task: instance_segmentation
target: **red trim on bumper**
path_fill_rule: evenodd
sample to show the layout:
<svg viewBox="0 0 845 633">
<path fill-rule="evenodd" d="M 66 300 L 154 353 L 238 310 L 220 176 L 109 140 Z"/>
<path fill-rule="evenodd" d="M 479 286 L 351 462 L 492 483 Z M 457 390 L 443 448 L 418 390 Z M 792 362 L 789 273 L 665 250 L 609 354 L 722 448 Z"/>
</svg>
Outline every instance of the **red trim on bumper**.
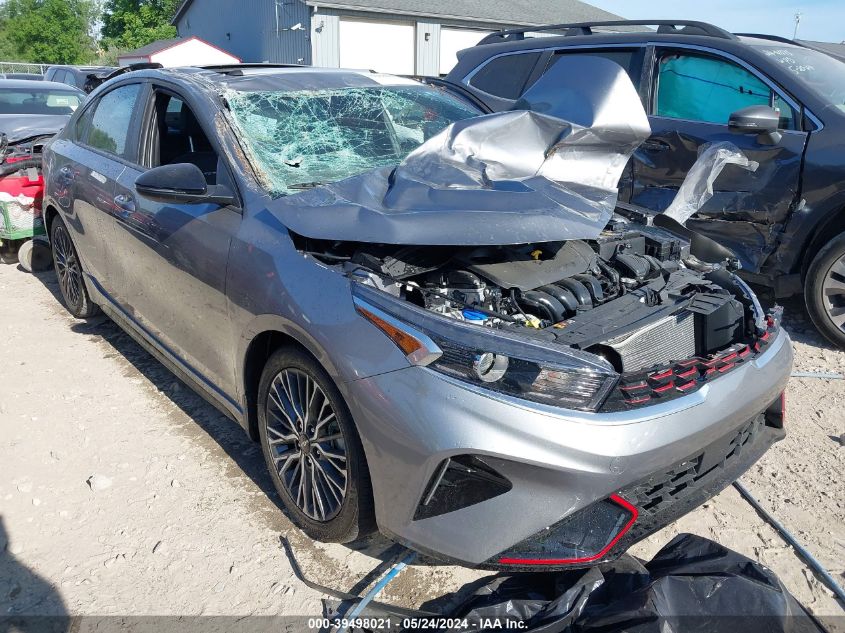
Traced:
<svg viewBox="0 0 845 633">
<path fill-rule="evenodd" d="M 511 565 L 533 566 L 554 565 L 579 564 L 597 560 L 605 556 L 633 525 L 636 521 L 638 517 L 638 510 L 631 504 L 616 494 L 610 494 L 609 499 L 618 505 L 630 512 L 631 518 L 613 539 L 598 553 L 589 557 L 566 559 L 532 559 L 510 558 L 499 558 L 499 564 Z"/>
</svg>

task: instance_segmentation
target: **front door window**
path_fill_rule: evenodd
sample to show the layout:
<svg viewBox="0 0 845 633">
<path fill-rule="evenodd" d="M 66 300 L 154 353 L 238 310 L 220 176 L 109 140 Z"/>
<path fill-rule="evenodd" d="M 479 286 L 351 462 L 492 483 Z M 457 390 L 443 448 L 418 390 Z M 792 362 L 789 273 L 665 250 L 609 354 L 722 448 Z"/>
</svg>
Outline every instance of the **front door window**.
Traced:
<svg viewBox="0 0 845 633">
<path fill-rule="evenodd" d="M 665 54 L 659 61 L 656 101 L 654 114 L 663 117 L 727 125 L 729 117 L 733 112 L 749 106 L 760 105 L 772 105 L 772 91 L 762 80 L 737 64 L 705 55 Z"/>
</svg>

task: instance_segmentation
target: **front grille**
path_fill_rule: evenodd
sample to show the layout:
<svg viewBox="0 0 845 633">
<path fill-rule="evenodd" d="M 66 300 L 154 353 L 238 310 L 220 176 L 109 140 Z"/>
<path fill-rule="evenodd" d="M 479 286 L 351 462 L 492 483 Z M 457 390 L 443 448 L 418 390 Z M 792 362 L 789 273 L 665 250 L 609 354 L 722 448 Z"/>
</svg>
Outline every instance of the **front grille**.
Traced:
<svg viewBox="0 0 845 633">
<path fill-rule="evenodd" d="M 665 506 L 676 502 L 689 495 L 697 483 L 718 469 L 727 467 L 730 462 L 741 455 L 744 447 L 752 442 L 764 425 L 764 416 L 761 414 L 741 428 L 739 432 L 726 444 L 718 448 L 710 447 L 707 453 L 703 452 L 678 464 L 666 472 L 654 475 L 645 482 L 622 492 L 624 498 L 636 506 L 641 512 L 652 516 L 657 514 Z"/>
<path fill-rule="evenodd" d="M 753 360 L 766 350 L 775 339 L 779 326 L 777 321 L 770 313 L 766 320 L 766 329 L 743 342 L 736 343 L 723 350 L 704 356 L 694 355 L 686 360 L 674 361 L 635 371 L 625 371 L 617 385 L 602 405 L 601 410 L 607 412 L 629 410 L 663 401 L 667 401 L 695 392 L 703 385 Z"/>
<path fill-rule="evenodd" d="M 678 463 L 665 471 L 652 474 L 646 479 L 620 491 L 619 496 L 635 506 L 639 512 L 638 520 L 623 540 L 622 547 L 627 547 L 683 516 L 717 494 L 740 476 L 749 467 L 775 442 L 783 438 L 784 430 L 767 424 L 765 412 L 757 415 L 735 432 L 713 443 L 697 454 Z"/>
<path fill-rule="evenodd" d="M 696 349 L 694 315 L 688 311 L 678 314 L 669 316 L 648 327 L 628 335 L 607 341 L 607 345 L 614 349 L 621 358 L 623 371 L 628 372 L 689 358 L 695 355 Z"/>
</svg>

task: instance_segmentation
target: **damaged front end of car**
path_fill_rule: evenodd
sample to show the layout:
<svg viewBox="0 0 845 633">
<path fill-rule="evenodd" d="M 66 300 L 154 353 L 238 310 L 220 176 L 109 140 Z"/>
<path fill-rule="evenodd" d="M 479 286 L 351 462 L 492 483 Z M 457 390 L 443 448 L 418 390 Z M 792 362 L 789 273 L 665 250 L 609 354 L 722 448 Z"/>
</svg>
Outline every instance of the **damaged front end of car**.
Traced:
<svg viewBox="0 0 845 633">
<path fill-rule="evenodd" d="M 617 556 L 624 548 L 716 494 L 782 436 L 782 430 L 761 439 L 760 427 L 778 426 L 765 409 L 779 399 L 791 360 L 776 310 L 765 313 L 750 288 L 734 273 L 739 264 L 730 252 L 682 224 L 712 193 L 712 183 L 725 163 L 754 168 L 736 149 L 722 143 L 706 148 L 669 214 L 660 216 L 618 201 L 618 183 L 633 152 L 649 135 L 649 125 L 636 91 L 622 69 L 607 60 L 591 59 L 588 85 L 551 71 L 524 95 L 519 110 L 457 121 L 424 142 L 396 166 L 385 166 L 274 199 L 267 211 L 287 229 L 297 250 L 316 264 L 349 278 L 354 309 L 401 350 L 426 394 L 442 388 L 445 402 L 463 399 L 468 403 L 442 406 L 420 399 L 408 414 L 403 442 L 421 433 L 420 448 L 397 447 L 404 460 L 388 458 L 375 449 L 370 462 L 381 530 L 418 549 L 465 564 L 512 568 L 585 566 Z M 363 437 L 382 434 L 377 419 L 397 416 L 385 392 L 414 393 L 403 371 L 365 378 L 352 412 L 362 411 Z M 673 469 L 687 473 L 671 504 L 640 499 L 639 489 Z M 753 373 L 753 396 L 722 411 L 703 397 L 739 392 L 727 377 L 735 371 L 740 383 Z M 543 96 L 548 81 L 571 90 L 566 113 Z M 777 374 L 768 385 L 762 375 L 763 358 L 775 344 Z M 482 544 L 456 534 L 490 527 L 490 535 Z M 285 173 L 282 155 L 265 179 Z M 509 512 L 525 513 L 515 525 L 502 518 Z M 302 160 L 290 161 L 289 170 L 301 170 Z M 688 474 L 690 459 L 701 469 Z M 713 471 L 710 461 L 728 466 Z"/>
<path fill-rule="evenodd" d="M 617 183 L 633 151 L 649 136 L 649 124 L 631 83 L 617 65 L 593 59 L 596 82 L 579 88 L 572 101 L 585 104 L 566 120 L 545 101 L 543 81 L 526 93 L 521 110 L 458 121 L 411 152 L 397 168 L 385 167 L 281 199 L 273 210 L 292 233 L 298 249 L 352 277 L 357 310 L 395 340 L 412 362 L 486 389 L 552 406 L 589 411 L 617 411 L 683 396 L 763 351 L 777 324 L 777 314 L 764 315 L 751 290 L 731 270 L 738 265 L 728 252 L 701 236 L 692 236 L 680 223 L 705 201 L 720 170 L 729 162 L 752 168 L 737 149 L 720 143 L 705 150 L 664 218 L 657 219 L 632 205 L 617 205 Z"/>
<path fill-rule="evenodd" d="M 43 197 L 44 183 L 42 172 L 41 157 L 43 146 L 52 136 L 35 133 L 31 135 L 26 133 L 10 138 L 5 134 L 0 134 L 0 248 L 3 258 L 16 259 L 13 246 L 16 241 L 42 234 L 44 230 L 41 205 Z"/>
</svg>

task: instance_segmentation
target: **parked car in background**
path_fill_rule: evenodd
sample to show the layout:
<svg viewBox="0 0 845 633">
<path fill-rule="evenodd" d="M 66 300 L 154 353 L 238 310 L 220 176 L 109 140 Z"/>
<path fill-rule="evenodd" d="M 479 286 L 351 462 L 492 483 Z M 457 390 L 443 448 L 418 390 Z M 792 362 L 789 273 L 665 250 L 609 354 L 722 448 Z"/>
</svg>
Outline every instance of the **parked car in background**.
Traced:
<svg viewBox="0 0 845 633">
<path fill-rule="evenodd" d="M 20 249 L 33 236 L 43 233 L 42 202 L 44 183 L 41 173 L 41 155 L 44 144 L 65 125 L 72 114 L 85 99 L 85 94 L 74 88 L 53 82 L 0 79 L 0 262 L 17 263 Z"/>
<path fill-rule="evenodd" d="M 791 344 L 775 313 L 765 314 L 747 286 L 731 273 L 725 252 L 711 259 L 672 229 L 648 225 L 634 207 L 616 212 L 617 182 L 627 157 L 648 134 L 647 118 L 624 71 L 603 60 L 591 60 L 584 72 L 568 79 L 578 100 L 573 121 L 592 132 L 570 135 L 572 125 L 558 117 L 524 111 L 478 117 L 481 111 L 445 92 L 407 79 L 361 71 L 240 66 L 135 71 L 102 84 L 45 150 L 45 213 L 61 294 L 70 313 L 84 319 L 100 309 L 258 441 L 275 486 L 291 519 L 314 539 L 347 542 L 376 529 L 414 548 L 467 565 L 510 568 L 586 566 L 616 557 L 630 545 L 710 498 L 739 475 L 784 433 L 782 394 L 791 370 Z"/>
<path fill-rule="evenodd" d="M 45 78 L 43 75 L 35 73 L 0 73 L 0 78 L 5 79 L 32 80 L 30 81 L 41 81 Z"/>
<path fill-rule="evenodd" d="M 44 78 L 48 81 L 53 81 L 67 84 L 89 93 L 92 87 L 89 83 L 89 79 L 93 76 L 100 75 L 104 75 L 116 70 L 116 67 L 100 66 L 55 66 L 51 66 L 46 70 Z"/>
<path fill-rule="evenodd" d="M 652 136 L 638 149 L 620 184 L 621 198 L 659 212 L 667 207 L 704 144 L 728 139 L 760 166 L 750 178 L 746 172 L 729 166 L 715 182 L 715 195 L 687 225 L 727 246 L 741 258 L 744 278 L 772 288 L 777 298 L 803 293 L 810 316 L 821 333 L 838 346 L 845 347 L 845 153 L 845 63 L 823 53 L 790 41 L 762 35 L 735 35 L 706 23 L 677 21 L 628 21 L 565 25 L 493 33 L 462 53 L 446 80 L 470 92 L 494 111 L 511 109 L 526 89 L 557 64 L 565 64 L 575 56 L 597 56 L 616 62 L 625 69 L 638 90 L 652 126 Z M 631 29 L 643 25 L 658 25 L 657 32 L 599 32 L 611 28 Z M 532 39 L 526 31 L 551 30 L 566 34 Z M 559 99 L 569 98 L 562 90 Z"/>
<path fill-rule="evenodd" d="M 86 95 L 81 91 L 64 84 L 46 81 L 36 82 L 28 80 L 0 80 L 0 132 L 6 135 L 8 142 L 12 143 L 37 136 L 51 136 L 60 130 L 79 106 L 85 101 Z"/>
</svg>

